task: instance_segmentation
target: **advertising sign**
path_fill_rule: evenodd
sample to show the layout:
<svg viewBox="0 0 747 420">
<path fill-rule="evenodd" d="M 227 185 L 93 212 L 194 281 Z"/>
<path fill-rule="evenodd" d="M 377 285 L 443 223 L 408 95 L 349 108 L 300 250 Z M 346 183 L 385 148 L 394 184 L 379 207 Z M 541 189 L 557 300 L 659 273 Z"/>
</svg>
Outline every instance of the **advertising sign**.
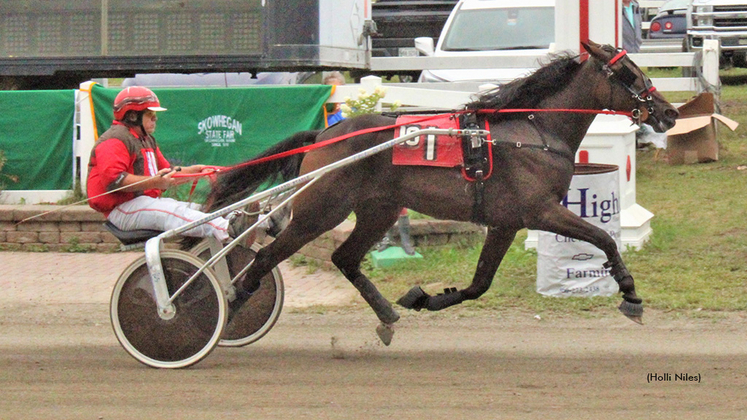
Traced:
<svg viewBox="0 0 747 420">
<path fill-rule="evenodd" d="M 603 264 L 608 260 L 603 252 L 589 243 L 553 233 L 540 231 L 538 240 L 537 283 L 537 293 L 553 296 L 610 296 L 618 291 L 617 284 Z M 568 193 L 562 204 L 588 222 L 604 230 L 615 240 L 619 251 L 622 247 L 620 235 L 620 202 L 618 188 L 618 167 L 614 165 L 588 164 L 576 164 L 576 169 Z"/>
</svg>

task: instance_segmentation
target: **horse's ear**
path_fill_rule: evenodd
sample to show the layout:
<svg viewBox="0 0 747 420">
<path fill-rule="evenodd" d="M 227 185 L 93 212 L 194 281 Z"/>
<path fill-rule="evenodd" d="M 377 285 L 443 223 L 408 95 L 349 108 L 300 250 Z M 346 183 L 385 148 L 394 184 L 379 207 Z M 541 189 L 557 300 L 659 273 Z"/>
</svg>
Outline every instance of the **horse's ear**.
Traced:
<svg viewBox="0 0 747 420">
<path fill-rule="evenodd" d="M 582 42 L 581 45 L 583 45 L 585 50 L 593 57 L 599 60 L 605 61 L 609 60 L 609 52 L 605 51 L 604 47 L 600 44 L 598 44 L 592 40 L 588 40 L 588 42 Z"/>
<path fill-rule="evenodd" d="M 594 42 L 590 40 L 587 42 L 581 42 L 582 45 L 587 52 L 591 55 L 597 58 L 604 58 L 605 56 L 604 51 L 601 45 Z"/>
</svg>

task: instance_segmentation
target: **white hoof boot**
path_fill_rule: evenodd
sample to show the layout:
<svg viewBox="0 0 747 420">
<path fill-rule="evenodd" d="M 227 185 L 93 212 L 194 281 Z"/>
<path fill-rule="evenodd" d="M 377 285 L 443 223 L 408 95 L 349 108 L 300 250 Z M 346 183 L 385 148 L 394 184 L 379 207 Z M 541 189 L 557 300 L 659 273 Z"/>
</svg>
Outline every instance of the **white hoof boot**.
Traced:
<svg viewBox="0 0 747 420">
<path fill-rule="evenodd" d="M 394 333 L 394 329 L 392 324 L 386 324 L 382 322 L 377 326 L 376 330 L 377 334 L 385 346 L 389 346 L 393 337 Z"/>
</svg>

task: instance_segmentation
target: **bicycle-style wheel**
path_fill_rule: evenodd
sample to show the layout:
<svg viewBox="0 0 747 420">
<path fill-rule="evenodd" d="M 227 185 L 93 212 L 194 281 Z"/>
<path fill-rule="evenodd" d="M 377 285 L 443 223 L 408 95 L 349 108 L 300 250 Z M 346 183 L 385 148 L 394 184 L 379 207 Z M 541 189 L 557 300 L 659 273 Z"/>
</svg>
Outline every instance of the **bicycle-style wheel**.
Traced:
<svg viewBox="0 0 747 420">
<path fill-rule="evenodd" d="M 243 306 L 226 327 L 218 346 L 231 347 L 242 347 L 257 341 L 266 335 L 272 328 L 281 314 L 284 298 L 284 284 L 280 270 L 276 267 L 260 280 L 260 286 Z M 232 277 L 252 261 L 261 247 L 256 243 L 249 249 L 237 246 L 228 253 L 227 258 L 229 269 Z M 189 251 L 206 261 L 211 257 L 208 244 L 204 241 Z"/>
<path fill-rule="evenodd" d="M 181 368 L 195 364 L 208 355 L 216 346 L 223 332 L 227 316 L 227 305 L 220 286 L 211 268 L 205 270 L 173 301 L 174 315 L 163 318 L 159 315 L 151 279 L 144 255 L 125 269 L 115 285 L 110 304 L 110 314 L 115 335 L 126 351 L 137 360 L 149 366 L 159 368 Z M 172 297 L 203 264 L 200 259 L 186 252 L 174 250 L 163 250 L 160 257 L 169 293 Z"/>
</svg>

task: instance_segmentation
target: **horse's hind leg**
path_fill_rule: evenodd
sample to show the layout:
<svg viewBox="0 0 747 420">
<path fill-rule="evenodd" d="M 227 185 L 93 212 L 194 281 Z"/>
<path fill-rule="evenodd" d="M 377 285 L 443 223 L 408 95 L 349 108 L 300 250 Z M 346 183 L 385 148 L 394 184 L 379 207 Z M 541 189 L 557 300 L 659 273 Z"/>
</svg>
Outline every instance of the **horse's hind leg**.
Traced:
<svg viewBox="0 0 747 420">
<path fill-rule="evenodd" d="M 388 229 L 392 226 L 399 216 L 400 208 L 393 206 L 380 207 L 374 206 L 365 206 L 365 209 L 356 210 L 356 224 L 351 234 L 332 255 L 332 261 L 356 288 L 384 325 L 391 325 L 399 319 L 399 315 L 388 300 L 384 298 L 375 286 L 360 270 L 361 262 L 371 247 L 381 239 Z M 381 336 L 381 331 L 380 336 L 386 345 L 388 340 Z"/>
<path fill-rule="evenodd" d="M 512 230 L 504 231 L 497 228 L 490 228 L 485 241 L 472 282 L 469 287 L 461 290 L 446 289 L 444 293 L 433 296 L 427 294 L 418 286 L 413 288 L 396 302 L 404 307 L 417 310 L 425 309 L 436 311 L 458 304 L 466 300 L 476 299 L 484 294 L 490 287 L 496 272 L 503 258 L 514 240 L 516 232 Z"/>
<path fill-rule="evenodd" d="M 337 201 L 339 205 L 323 207 L 330 200 L 304 200 L 299 196 L 294 207 L 294 216 L 288 225 L 277 237 L 274 241 L 259 250 L 242 280 L 237 283 L 237 298 L 229 304 L 230 310 L 229 317 L 230 319 L 260 286 L 260 280 L 281 262 L 293 255 L 307 243 L 341 223 L 351 211 L 350 206 L 341 201 Z"/>
</svg>

